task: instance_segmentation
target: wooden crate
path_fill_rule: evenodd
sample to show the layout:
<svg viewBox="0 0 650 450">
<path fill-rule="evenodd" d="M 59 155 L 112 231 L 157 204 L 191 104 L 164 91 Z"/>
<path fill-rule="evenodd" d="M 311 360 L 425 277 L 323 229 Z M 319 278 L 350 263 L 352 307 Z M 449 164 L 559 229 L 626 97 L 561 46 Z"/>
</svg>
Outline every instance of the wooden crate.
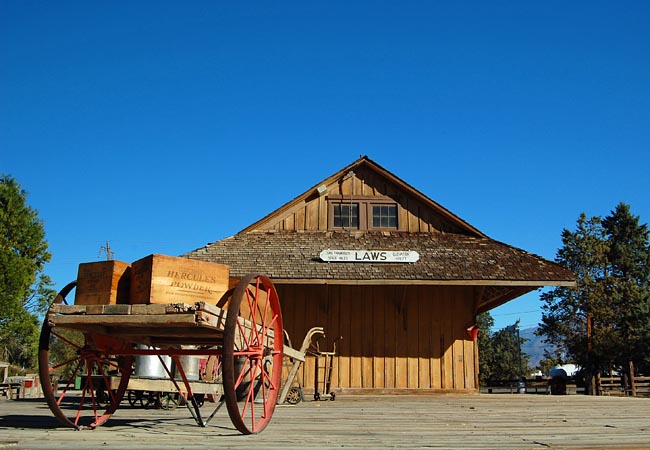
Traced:
<svg viewBox="0 0 650 450">
<path fill-rule="evenodd" d="M 130 282 L 130 263 L 114 260 L 85 263 L 81 263 L 78 268 L 77 285 L 75 295 L 75 305 L 108 304 L 125 304 L 129 303 Z"/>
<path fill-rule="evenodd" d="M 192 303 L 201 301 L 212 304 L 216 304 L 229 287 L 229 266 L 202 261 L 156 254 L 153 254 L 132 263 L 131 278 L 130 300 L 131 304 L 173 303 L 178 302 Z"/>
</svg>

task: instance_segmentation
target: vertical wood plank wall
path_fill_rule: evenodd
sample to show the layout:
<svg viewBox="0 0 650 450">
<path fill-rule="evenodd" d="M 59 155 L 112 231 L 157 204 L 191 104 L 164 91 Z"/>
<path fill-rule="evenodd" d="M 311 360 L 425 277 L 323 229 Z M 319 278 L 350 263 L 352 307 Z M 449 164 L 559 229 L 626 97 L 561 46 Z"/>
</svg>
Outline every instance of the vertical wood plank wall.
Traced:
<svg viewBox="0 0 650 450">
<path fill-rule="evenodd" d="M 365 168 L 358 168 L 355 176 L 327 186 L 329 195 L 348 196 L 374 196 L 384 198 L 393 198 L 399 206 L 398 213 L 399 231 L 436 233 L 441 231 L 454 232 L 455 226 L 445 222 L 435 213 L 425 206 L 421 201 L 406 194 L 399 187 L 372 171 Z M 305 230 L 316 231 L 328 230 L 328 217 L 327 196 L 310 198 L 286 211 L 284 216 L 261 226 L 260 229 L 271 229 L 289 231 Z"/>
<path fill-rule="evenodd" d="M 332 377 L 333 388 L 381 390 L 408 390 L 419 389 L 449 391 L 476 391 L 476 346 L 464 330 L 473 323 L 473 288 L 456 286 L 410 286 L 298 285 L 276 285 L 281 302 L 284 324 L 295 347 L 299 347 L 307 331 L 314 326 L 324 326 L 327 337 L 320 341 L 321 349 L 329 351 L 335 338 L 342 335 Z M 314 387 L 314 361 L 309 358 L 300 377 L 301 386 Z"/>
</svg>

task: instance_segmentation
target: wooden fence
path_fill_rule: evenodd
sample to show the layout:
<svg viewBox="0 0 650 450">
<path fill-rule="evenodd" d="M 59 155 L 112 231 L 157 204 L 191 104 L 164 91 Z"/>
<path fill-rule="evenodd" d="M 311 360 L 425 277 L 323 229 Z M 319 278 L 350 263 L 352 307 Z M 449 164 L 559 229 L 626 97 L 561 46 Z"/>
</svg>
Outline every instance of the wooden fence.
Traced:
<svg viewBox="0 0 650 450">
<path fill-rule="evenodd" d="M 567 379 L 558 384 L 553 378 L 547 377 L 537 377 L 533 379 L 526 379 L 523 383 L 518 379 L 490 380 L 486 385 L 481 387 L 481 392 L 486 393 L 508 393 L 512 394 L 516 393 L 539 394 L 576 394 L 584 392 L 584 387 L 576 384 L 573 379 Z"/>
<path fill-rule="evenodd" d="M 650 376 L 633 376 L 628 379 L 622 376 L 617 377 L 601 377 L 598 381 L 598 392 L 602 395 L 637 396 L 650 396 Z"/>
</svg>

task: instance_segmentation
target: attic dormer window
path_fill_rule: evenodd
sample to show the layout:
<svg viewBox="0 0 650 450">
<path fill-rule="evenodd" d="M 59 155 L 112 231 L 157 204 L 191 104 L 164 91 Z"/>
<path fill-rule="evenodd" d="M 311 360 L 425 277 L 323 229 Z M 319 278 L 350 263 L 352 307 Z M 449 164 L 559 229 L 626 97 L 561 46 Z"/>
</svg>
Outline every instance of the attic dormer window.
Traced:
<svg viewBox="0 0 650 450">
<path fill-rule="evenodd" d="M 397 203 L 392 199 L 386 197 L 368 196 L 354 196 L 350 197 L 338 196 L 332 196 L 328 198 L 329 210 L 329 215 L 328 220 L 329 228 L 339 229 L 372 230 L 397 230 L 399 226 L 399 208 Z"/>
</svg>

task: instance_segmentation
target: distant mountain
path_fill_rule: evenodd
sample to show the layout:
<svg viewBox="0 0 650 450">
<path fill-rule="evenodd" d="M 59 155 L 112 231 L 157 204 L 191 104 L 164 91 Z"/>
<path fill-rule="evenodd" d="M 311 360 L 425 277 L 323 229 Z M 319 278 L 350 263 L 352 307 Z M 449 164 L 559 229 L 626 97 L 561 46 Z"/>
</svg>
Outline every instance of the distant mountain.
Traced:
<svg viewBox="0 0 650 450">
<path fill-rule="evenodd" d="M 533 328 L 521 329 L 520 332 L 521 339 L 528 339 L 522 346 L 522 352 L 529 356 L 530 366 L 532 368 L 536 367 L 544 357 L 544 350 L 547 349 L 552 350 L 554 346 L 543 342 L 544 337 L 535 335 L 535 333 L 538 327 L 531 327 Z"/>
</svg>

